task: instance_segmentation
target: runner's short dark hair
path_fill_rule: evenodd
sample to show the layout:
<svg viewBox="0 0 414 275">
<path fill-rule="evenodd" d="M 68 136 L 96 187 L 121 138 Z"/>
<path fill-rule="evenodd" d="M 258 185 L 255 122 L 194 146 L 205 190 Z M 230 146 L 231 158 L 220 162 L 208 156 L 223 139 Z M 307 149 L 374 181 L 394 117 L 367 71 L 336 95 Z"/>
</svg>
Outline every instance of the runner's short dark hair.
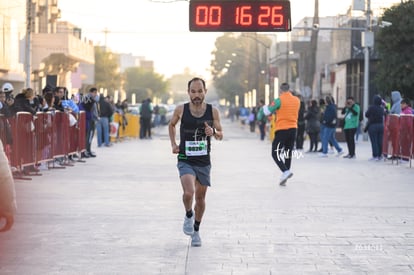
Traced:
<svg viewBox="0 0 414 275">
<path fill-rule="evenodd" d="M 201 81 L 203 85 L 203 88 L 206 89 L 205 81 L 201 78 L 199 77 L 195 77 L 191 79 L 188 83 L 188 89 L 190 89 L 190 86 L 192 82 L 197 81 Z"/>
</svg>

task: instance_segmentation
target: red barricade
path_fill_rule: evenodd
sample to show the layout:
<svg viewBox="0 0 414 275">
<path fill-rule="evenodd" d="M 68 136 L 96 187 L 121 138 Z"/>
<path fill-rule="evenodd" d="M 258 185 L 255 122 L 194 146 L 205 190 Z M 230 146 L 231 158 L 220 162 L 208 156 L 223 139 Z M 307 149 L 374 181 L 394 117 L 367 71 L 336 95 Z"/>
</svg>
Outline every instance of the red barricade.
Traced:
<svg viewBox="0 0 414 275">
<path fill-rule="evenodd" d="M 77 153 L 79 150 L 79 126 L 77 122 L 75 125 L 70 125 L 69 129 L 68 150 L 68 154 L 71 155 Z M 73 114 L 67 114 L 69 115 L 73 115 L 74 118 L 76 116 Z"/>
<path fill-rule="evenodd" d="M 69 140 L 68 142 L 69 136 L 69 118 L 67 113 L 63 112 L 56 111 L 55 115 L 53 117 L 53 131 L 52 148 L 53 156 L 54 158 L 63 157 L 68 154 Z"/>
<path fill-rule="evenodd" d="M 8 118 L 7 119 L 4 115 L 0 114 L 0 139 L 2 142 L 4 148 L 4 152 L 5 152 L 8 159 L 10 162 L 11 156 L 11 147 L 13 143 L 12 130 L 12 128 Z"/>
<path fill-rule="evenodd" d="M 383 154 L 388 155 L 394 156 L 398 156 L 400 153 L 400 143 L 399 145 L 400 137 L 399 139 L 400 123 L 399 116 L 397 115 L 389 115 L 386 120 L 386 123 L 384 129 L 383 150 Z"/>
<path fill-rule="evenodd" d="M 38 112 L 34 118 L 30 113 L 20 112 L 14 117 L 6 119 L 4 116 L 0 115 L 0 138 L 5 148 L 6 153 L 12 167 L 16 167 L 17 171 L 22 171 L 24 167 L 40 163 L 44 161 L 51 161 L 56 158 L 65 157 L 69 155 L 82 152 L 86 150 L 86 114 L 83 110 L 78 114 L 77 123 L 70 126 L 70 121 L 69 113 L 56 111 L 53 115 L 51 112 L 46 113 Z M 4 130 L 7 126 L 11 131 Z"/>
<path fill-rule="evenodd" d="M 401 115 L 399 121 L 399 138 L 400 150 L 398 156 L 404 158 L 411 158 L 412 154 L 413 132 L 413 115 Z"/>
<path fill-rule="evenodd" d="M 391 150 L 390 155 L 395 156 L 397 156 L 400 152 L 399 138 L 400 134 L 400 123 L 399 116 L 397 115 L 390 115 L 389 125 L 388 126 L 390 134 L 391 142 Z"/>
<path fill-rule="evenodd" d="M 53 130 L 53 120 L 51 112 L 43 113 L 38 112 L 36 115 L 37 119 L 35 121 L 35 125 L 36 147 L 36 163 L 44 161 L 49 161 L 53 160 L 52 144 Z"/>
<path fill-rule="evenodd" d="M 411 158 L 413 158 L 414 160 L 414 117 L 413 120 L 412 130 L 413 129 L 411 136 L 412 145 L 411 148 L 412 148 L 411 153 Z"/>
<path fill-rule="evenodd" d="M 86 151 L 86 115 L 85 111 L 80 111 L 79 116 L 78 114 L 78 119 L 79 137 L 79 152 L 83 152 Z"/>
<path fill-rule="evenodd" d="M 12 131 L 12 135 L 13 143 L 11 147 L 10 156 L 9 161 L 10 159 L 10 165 L 17 168 L 19 164 L 18 159 L 19 159 L 17 149 L 17 124 L 16 117 L 12 117 L 7 120 L 9 120 Z"/>
<path fill-rule="evenodd" d="M 35 164 L 35 126 L 33 121 L 33 117 L 30 113 L 26 112 L 18 112 L 16 115 L 16 125 L 13 137 L 13 153 L 12 155 L 16 157 L 16 161 L 15 166 L 19 168 Z"/>
<path fill-rule="evenodd" d="M 389 146 L 388 141 L 390 140 L 389 135 L 388 125 L 389 123 L 389 118 L 387 115 L 384 120 L 384 127 L 383 138 L 382 149 L 382 153 L 383 155 L 388 156 L 388 148 Z"/>
</svg>

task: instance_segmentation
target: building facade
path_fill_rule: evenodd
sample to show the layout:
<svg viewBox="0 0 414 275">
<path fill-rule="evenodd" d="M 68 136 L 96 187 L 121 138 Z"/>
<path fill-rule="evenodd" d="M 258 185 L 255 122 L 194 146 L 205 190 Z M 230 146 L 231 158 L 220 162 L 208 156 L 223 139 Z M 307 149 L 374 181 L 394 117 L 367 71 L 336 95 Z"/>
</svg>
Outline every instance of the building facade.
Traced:
<svg viewBox="0 0 414 275">
<path fill-rule="evenodd" d="M 10 82 L 17 92 L 26 86 L 33 87 L 38 94 L 47 83 L 53 86 L 66 86 L 71 91 L 73 80 L 81 82 L 94 77 L 93 75 L 77 74 L 80 63 L 94 64 L 94 50 L 93 43 L 83 38 L 81 29 L 68 22 L 59 22 L 60 12 L 58 5 L 58 0 L 40 0 L 30 1 L 18 0 L 12 1 L 0 0 L 0 29 L 3 33 L 0 37 L 0 83 Z M 80 79 L 73 79 L 72 74 Z"/>
</svg>

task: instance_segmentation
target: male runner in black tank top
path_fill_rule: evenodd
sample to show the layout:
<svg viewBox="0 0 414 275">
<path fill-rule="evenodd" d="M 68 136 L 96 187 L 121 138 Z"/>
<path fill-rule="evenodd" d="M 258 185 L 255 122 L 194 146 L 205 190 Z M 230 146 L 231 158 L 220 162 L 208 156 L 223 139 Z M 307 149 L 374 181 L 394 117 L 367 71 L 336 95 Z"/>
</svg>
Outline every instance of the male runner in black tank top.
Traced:
<svg viewBox="0 0 414 275">
<path fill-rule="evenodd" d="M 199 234 L 199 228 L 205 208 L 205 198 L 208 186 L 210 186 L 210 157 L 211 137 L 220 140 L 223 138 L 223 134 L 218 110 L 211 105 L 204 102 L 207 91 L 204 80 L 200 78 L 193 78 L 188 83 L 188 93 L 190 101 L 183 105 L 177 106 L 169 125 L 169 134 L 173 153 L 178 155 L 178 160 L 177 165 L 183 190 L 183 202 L 186 213 L 183 228 L 184 233 L 192 236 L 191 246 L 201 246 L 201 240 Z M 176 139 L 176 125 L 180 122 L 180 142 L 177 146 Z M 193 202 L 195 194 L 195 199 L 194 214 L 193 211 Z"/>
</svg>

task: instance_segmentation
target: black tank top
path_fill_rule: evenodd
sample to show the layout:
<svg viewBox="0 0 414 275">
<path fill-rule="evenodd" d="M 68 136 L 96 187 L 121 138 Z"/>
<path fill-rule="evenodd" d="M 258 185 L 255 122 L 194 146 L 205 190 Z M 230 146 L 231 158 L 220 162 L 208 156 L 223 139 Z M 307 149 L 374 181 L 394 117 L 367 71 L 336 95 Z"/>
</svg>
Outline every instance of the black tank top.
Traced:
<svg viewBox="0 0 414 275">
<path fill-rule="evenodd" d="M 179 147 L 180 151 L 178 155 L 178 160 L 183 161 L 196 166 L 205 166 L 210 165 L 210 146 L 211 148 L 210 137 L 205 136 L 205 122 L 212 127 L 213 123 L 213 117 L 212 106 L 211 104 L 207 104 L 205 113 L 199 118 L 192 115 L 189 107 L 189 103 L 184 104 L 184 108 L 180 126 L 180 143 Z"/>
</svg>

